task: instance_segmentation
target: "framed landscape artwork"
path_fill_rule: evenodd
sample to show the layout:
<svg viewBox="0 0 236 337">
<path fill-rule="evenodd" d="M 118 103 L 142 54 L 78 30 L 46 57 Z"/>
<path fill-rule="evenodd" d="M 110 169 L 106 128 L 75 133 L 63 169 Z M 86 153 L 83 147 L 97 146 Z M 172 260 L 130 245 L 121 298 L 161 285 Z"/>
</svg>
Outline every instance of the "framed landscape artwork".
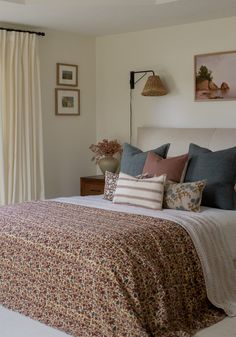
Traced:
<svg viewBox="0 0 236 337">
<path fill-rule="evenodd" d="M 195 70 L 194 68 L 195 74 L 194 76 L 195 80 L 195 101 L 215 101 L 232 100 L 236 100 L 236 51 L 231 51 L 229 52 L 222 52 L 209 54 L 199 55 L 195 55 Z"/>
<path fill-rule="evenodd" d="M 80 90 L 76 89 L 55 89 L 55 104 L 56 112 L 55 110 L 56 115 L 70 116 L 79 115 L 80 115 Z"/>
<path fill-rule="evenodd" d="M 77 87 L 78 85 L 78 65 L 74 65 L 57 63 L 57 85 L 70 86 Z"/>
</svg>

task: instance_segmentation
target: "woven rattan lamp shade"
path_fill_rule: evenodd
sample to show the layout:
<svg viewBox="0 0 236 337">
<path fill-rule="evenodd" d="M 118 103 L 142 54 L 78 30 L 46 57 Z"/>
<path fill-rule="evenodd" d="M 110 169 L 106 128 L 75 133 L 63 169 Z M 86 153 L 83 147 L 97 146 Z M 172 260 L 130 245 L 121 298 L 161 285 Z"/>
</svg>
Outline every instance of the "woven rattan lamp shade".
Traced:
<svg viewBox="0 0 236 337">
<path fill-rule="evenodd" d="M 167 91 L 162 82 L 159 76 L 155 75 L 151 75 L 153 76 L 149 76 L 142 93 L 143 96 L 162 96 L 167 94 Z"/>
</svg>

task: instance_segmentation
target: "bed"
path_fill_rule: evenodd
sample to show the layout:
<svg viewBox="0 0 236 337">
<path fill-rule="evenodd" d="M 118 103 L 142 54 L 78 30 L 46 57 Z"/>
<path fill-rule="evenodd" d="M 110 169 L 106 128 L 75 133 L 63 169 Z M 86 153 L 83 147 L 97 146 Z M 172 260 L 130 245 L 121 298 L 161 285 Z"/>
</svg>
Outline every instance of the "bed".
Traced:
<svg viewBox="0 0 236 337">
<path fill-rule="evenodd" d="M 18 284 L 18 279 L 14 280 L 11 273 L 2 277 L 3 281 L 11 277 L 11 283 L 15 282 L 14 287 L 19 293 L 9 292 L 9 283 L 5 282 L 1 290 L 6 292 L 8 296 L 1 295 L 0 301 L 5 307 L 0 309 L 1 337 L 41 336 L 45 337 L 58 336 L 70 336 L 65 333 L 46 326 L 6 309 L 9 308 L 23 313 L 38 320 L 65 331 L 72 332 L 76 336 L 125 336 L 124 331 L 119 333 L 115 330 L 111 331 L 108 326 L 107 331 L 95 333 L 89 331 L 88 320 L 85 324 L 84 333 L 76 332 L 76 327 L 70 330 L 70 323 L 72 327 L 74 322 L 67 317 L 63 317 L 64 312 L 61 312 L 62 321 L 68 319 L 66 327 L 56 319 L 53 322 L 53 316 L 47 317 L 42 309 L 43 294 L 39 290 L 37 300 L 41 305 L 41 310 L 31 307 L 30 297 L 25 301 L 27 294 L 27 290 L 32 288 L 28 284 L 35 281 L 29 278 L 25 285 L 26 277 L 22 278 L 22 284 Z M 214 150 L 230 147 L 235 145 L 236 141 L 236 129 L 170 129 L 140 128 L 138 134 L 138 145 L 143 149 L 149 149 L 165 142 L 169 142 L 175 145 L 170 148 L 170 156 L 181 154 L 187 151 L 188 143 L 194 142 L 202 146 L 209 147 Z M 58 199 L 54 201 L 57 206 L 51 214 L 60 212 L 61 216 L 68 218 L 68 214 L 64 210 L 69 209 L 70 218 L 79 213 L 74 213 L 76 205 L 83 208 L 84 217 L 92 217 L 89 214 L 89 208 L 93 207 L 94 212 L 93 216 L 101 219 L 106 217 L 105 209 L 111 211 L 110 215 L 114 222 L 118 213 L 121 218 L 126 214 L 130 213 L 134 225 L 141 216 L 145 223 L 146 216 L 150 216 L 155 219 L 153 214 L 144 213 L 136 208 L 121 206 L 117 208 L 111 203 L 104 200 L 100 197 L 92 197 L 88 198 L 74 197 L 75 198 Z M 225 238 L 230 250 L 230 256 L 236 257 L 235 247 L 236 233 L 236 212 L 232 211 L 224 211 L 208 209 L 204 209 L 200 216 L 190 215 L 185 212 L 169 210 L 163 211 L 159 214 L 164 218 L 163 226 L 170 226 L 164 221 L 172 221 L 183 225 L 183 221 L 201 221 L 204 216 L 221 224 Z M 236 326 L 236 318 L 228 318 L 222 319 L 224 316 L 222 311 L 214 312 L 217 317 L 214 318 L 218 323 L 195 334 L 196 337 L 216 337 L 224 335 L 224 337 L 231 337 L 235 336 Z M 29 206 L 28 204 L 24 207 L 31 208 L 37 213 L 39 207 L 44 209 L 42 214 L 35 218 L 29 212 L 27 217 L 40 227 L 40 221 L 47 223 L 47 217 L 45 220 L 45 213 L 48 209 L 48 204 L 44 202 L 38 206 L 37 203 Z M 17 216 L 15 223 L 25 221 L 22 217 L 24 212 L 20 209 L 15 213 L 15 208 L 9 210 L 6 219 L 12 218 L 12 213 Z M 152 334 L 148 332 L 147 327 L 143 327 L 143 332 L 140 325 L 134 333 L 130 332 L 127 336 L 151 336 Z M 63 248 L 63 255 L 60 255 L 62 251 L 57 251 L 61 259 L 68 253 L 69 258 L 73 258 L 69 255 L 71 252 L 69 244 L 64 241 L 61 249 Z M 48 223 L 49 227 L 44 228 L 48 235 L 48 239 L 52 240 L 49 245 L 52 249 L 57 242 L 50 235 L 50 224 Z M 28 236 L 24 233 L 24 240 L 32 244 L 32 234 L 36 235 L 37 231 L 30 232 L 31 228 L 30 226 Z M 133 316 L 128 318 L 126 314 L 130 315 L 130 310 L 124 312 L 123 323 L 125 325 L 125 316 L 128 322 L 130 318 L 133 325 Z M 20 303 L 12 299 L 16 295 L 25 299 Z M 38 270 L 48 267 L 42 264 L 48 259 L 41 261 L 41 265 Z M 15 234 L 20 233 L 21 229 L 17 227 L 13 229 Z M 27 266 L 29 257 L 26 253 L 24 260 Z M 37 242 L 38 253 L 43 242 Z M 37 245 L 33 245 L 31 255 L 36 254 L 34 249 Z M 135 297 L 134 300 L 134 307 L 139 310 Z M 98 285 L 93 284 L 91 288 L 95 291 Z M 18 244 L 16 241 L 10 241 L 14 238 L 8 236 L 9 241 Z M 107 295 L 113 296 L 103 292 L 104 302 Z M 180 230 L 173 224 L 174 232 Z M 116 279 L 120 274 L 114 271 Z M 53 289 L 51 289 L 55 297 L 57 292 Z M 129 282 L 129 276 L 128 274 L 125 282 Z M 135 317 L 142 319 L 136 312 Z M 41 286 L 36 284 L 34 289 L 36 289 Z M 12 249 L 12 257 L 16 253 Z M 94 272 L 98 273 L 100 272 L 97 268 Z M 145 304 L 145 298 L 140 302 Z M 112 306 L 108 310 L 115 310 Z M 60 308 L 53 308 L 59 312 Z M 200 321 L 196 327 L 200 328 Z M 214 321 L 209 321 L 209 326 Z M 196 259 L 194 252 L 192 257 Z M 14 325 L 10 324 L 14 319 Z M 110 322 L 114 328 L 114 322 Z M 2 239 L 1 243 L 3 246 L 4 242 Z M 21 308 L 23 302 L 24 308 Z M 182 234 L 178 231 L 178 235 Z M 194 316 L 198 316 L 197 312 Z M 52 253 L 49 250 L 48 254 Z M 43 303 L 44 306 L 48 304 Z M 96 323 L 96 317 L 94 319 Z"/>
</svg>

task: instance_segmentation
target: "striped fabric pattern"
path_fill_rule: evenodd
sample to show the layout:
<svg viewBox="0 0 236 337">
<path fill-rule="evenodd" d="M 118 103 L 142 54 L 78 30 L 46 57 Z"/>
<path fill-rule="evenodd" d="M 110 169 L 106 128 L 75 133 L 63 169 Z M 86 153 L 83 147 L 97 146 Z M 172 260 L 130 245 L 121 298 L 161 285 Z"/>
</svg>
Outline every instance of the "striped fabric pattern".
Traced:
<svg viewBox="0 0 236 337">
<path fill-rule="evenodd" d="M 116 189 L 113 200 L 113 203 L 122 204 L 129 204 L 135 206 L 139 206 L 152 209 L 161 210 L 163 201 L 164 188 L 166 177 L 166 175 L 162 175 L 157 177 L 147 178 L 139 178 L 131 176 L 121 172 L 118 179 Z"/>
</svg>

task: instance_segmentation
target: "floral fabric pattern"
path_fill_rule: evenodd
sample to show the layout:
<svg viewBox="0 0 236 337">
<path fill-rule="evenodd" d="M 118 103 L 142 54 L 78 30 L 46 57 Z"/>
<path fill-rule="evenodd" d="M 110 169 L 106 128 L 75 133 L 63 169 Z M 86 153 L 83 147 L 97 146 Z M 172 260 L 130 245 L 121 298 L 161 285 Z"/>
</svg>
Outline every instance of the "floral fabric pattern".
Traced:
<svg viewBox="0 0 236 337">
<path fill-rule="evenodd" d="M 111 201 L 113 200 L 114 195 L 117 185 L 117 183 L 119 176 L 118 174 L 106 171 L 105 174 L 105 178 L 104 195 L 104 199 Z"/>
<path fill-rule="evenodd" d="M 76 337 L 189 337 L 197 330 L 210 325 L 222 319 L 225 315 L 208 301 L 200 262 L 190 237 L 182 227 L 170 221 L 139 215 L 117 212 L 51 201 L 33 202 L 0 208 L 0 303 L 4 306 L 66 332 Z"/>
<path fill-rule="evenodd" d="M 165 186 L 164 201 L 164 208 L 167 208 L 179 210 L 183 210 L 195 212 L 200 212 L 200 207 L 202 198 L 202 194 L 204 189 L 206 185 L 206 181 L 206 180 L 189 183 L 179 183 L 167 182 Z"/>
</svg>

